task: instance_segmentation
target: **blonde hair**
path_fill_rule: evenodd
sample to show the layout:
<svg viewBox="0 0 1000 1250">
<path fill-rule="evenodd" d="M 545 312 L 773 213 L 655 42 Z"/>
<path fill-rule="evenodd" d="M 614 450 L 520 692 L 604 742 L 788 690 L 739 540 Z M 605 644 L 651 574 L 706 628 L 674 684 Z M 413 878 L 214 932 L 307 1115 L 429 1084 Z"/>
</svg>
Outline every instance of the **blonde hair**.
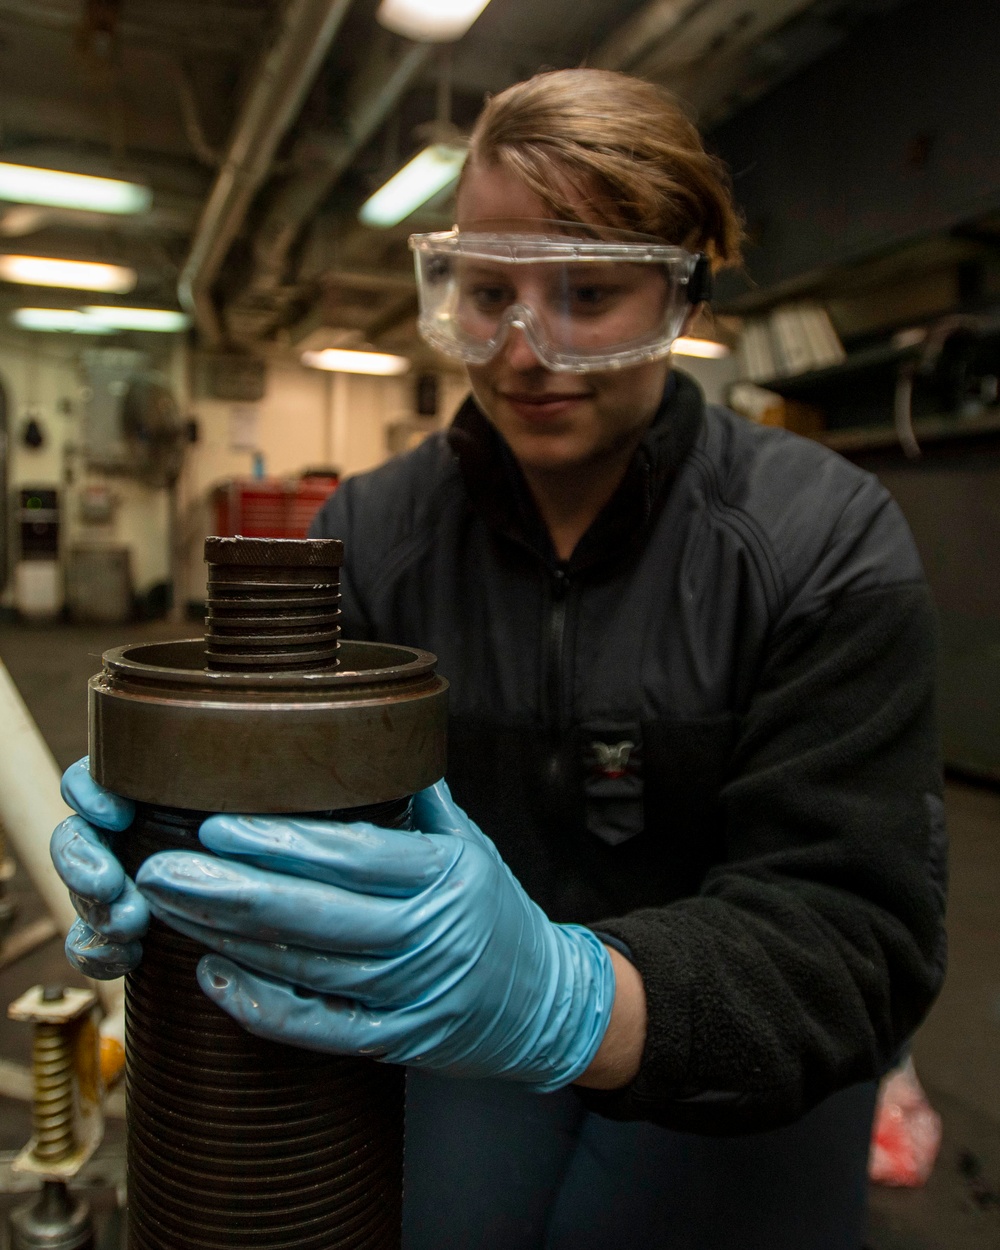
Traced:
<svg viewBox="0 0 1000 1250">
<path fill-rule="evenodd" d="M 544 204 L 555 220 L 579 221 L 581 200 L 590 218 L 602 224 L 644 233 L 708 254 L 715 269 L 741 262 L 742 224 L 733 203 L 728 174 L 722 161 L 706 152 L 700 134 L 672 96 L 662 88 L 618 72 L 583 68 L 540 73 L 489 99 L 472 132 L 467 170 L 478 165 L 498 166 L 524 183 Z"/>
</svg>

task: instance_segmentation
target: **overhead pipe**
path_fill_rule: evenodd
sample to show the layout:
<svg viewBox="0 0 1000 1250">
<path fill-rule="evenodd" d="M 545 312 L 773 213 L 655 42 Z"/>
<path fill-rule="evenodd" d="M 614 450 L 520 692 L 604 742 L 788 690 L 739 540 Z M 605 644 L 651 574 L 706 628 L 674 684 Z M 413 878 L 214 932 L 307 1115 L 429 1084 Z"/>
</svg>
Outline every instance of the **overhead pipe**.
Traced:
<svg viewBox="0 0 1000 1250">
<path fill-rule="evenodd" d="M 336 135 L 313 137 L 304 141 L 302 167 L 278 194 L 259 231 L 254 246 L 254 274 L 246 296 L 270 292 L 282 283 L 290 251 L 302 229 L 362 148 L 370 141 L 436 50 L 431 43 L 404 43 L 399 51 L 389 51 L 377 44 L 369 53 L 348 88 L 343 121 Z M 399 42 L 392 40 L 393 50 Z"/>
<path fill-rule="evenodd" d="M 209 141 L 205 133 L 199 113 L 198 104 L 193 85 L 183 62 L 179 58 L 171 61 L 185 133 L 192 150 L 199 161 L 212 168 L 217 168 L 220 163 L 220 154 Z"/>
<path fill-rule="evenodd" d="M 288 0 L 281 17 L 280 27 L 258 67 L 197 226 L 191 248 L 179 277 L 178 292 L 182 307 L 190 314 L 207 345 L 219 347 L 225 334 L 209 291 L 240 228 L 253 198 L 269 173 L 278 145 L 299 114 L 307 94 L 346 15 L 352 0 Z"/>
</svg>

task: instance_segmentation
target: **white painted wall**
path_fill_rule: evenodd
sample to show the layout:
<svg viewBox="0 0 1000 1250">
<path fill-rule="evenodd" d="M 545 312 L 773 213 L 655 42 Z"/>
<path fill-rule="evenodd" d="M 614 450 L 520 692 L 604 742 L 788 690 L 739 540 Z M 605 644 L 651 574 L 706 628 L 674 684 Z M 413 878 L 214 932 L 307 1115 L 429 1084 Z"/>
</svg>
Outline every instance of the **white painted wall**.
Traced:
<svg viewBox="0 0 1000 1250">
<path fill-rule="evenodd" d="M 78 365 L 80 341 L 56 336 L 0 333 L 0 381 L 7 395 L 9 428 L 8 485 L 12 494 L 25 485 L 59 489 L 62 512 L 61 542 L 64 555 L 79 542 L 129 547 L 134 587 L 140 592 L 167 578 L 167 493 L 121 477 L 109 479 L 86 470 L 79 452 L 85 381 Z M 111 524 L 97 526 L 82 524 L 77 507 L 79 487 L 88 482 L 109 480 L 120 503 Z M 29 416 L 35 416 L 45 433 L 44 445 L 37 450 L 24 446 L 20 435 Z M 10 605 L 12 591 L 10 584 L 3 596 L 3 603 Z"/>
<path fill-rule="evenodd" d="M 223 480 L 251 476 L 255 450 L 262 456 L 267 477 L 295 476 L 308 468 L 334 465 L 347 477 L 380 464 L 387 456 L 387 427 L 413 414 L 413 377 L 381 379 L 322 372 L 277 359 L 269 364 L 266 396 L 235 420 L 233 403 L 189 398 L 187 347 L 178 342 L 168 369 L 183 412 L 197 420 L 199 440 L 189 448 L 178 490 L 179 603 L 204 598 L 204 581 L 201 549 L 204 537 L 215 530 L 209 501 L 213 487 Z M 0 381 L 7 392 L 11 438 L 9 477 L 11 490 L 23 485 L 57 487 L 62 495 L 64 552 L 79 542 L 129 547 L 134 587 L 140 594 L 170 577 L 170 527 L 168 494 L 125 477 L 108 477 L 86 469 L 79 451 L 86 381 L 79 364 L 82 340 L 55 335 L 33 335 L 0 331 Z M 102 525 L 84 524 L 79 517 L 78 492 L 82 484 L 108 480 L 119 502 L 112 522 Z M 448 421 L 468 389 L 458 374 L 441 373 L 441 422 Z M 19 434 L 29 413 L 34 413 L 46 432 L 45 446 L 35 452 L 21 445 Z M 236 432 L 248 446 L 233 446 Z"/>
<path fill-rule="evenodd" d="M 335 466 L 344 478 L 375 467 L 387 458 L 387 427 L 413 415 L 413 377 L 383 378 L 325 372 L 278 360 L 269 363 L 266 396 L 256 405 L 240 405 L 214 400 L 194 400 L 189 407 L 199 426 L 199 440 L 190 450 L 180 488 L 182 567 L 179 600 L 195 602 L 204 598 L 204 575 L 201 551 L 204 537 L 213 531 L 212 488 L 222 481 L 251 476 L 255 450 L 262 455 L 266 477 L 294 476 L 308 468 Z M 440 422 L 447 422 L 468 390 L 463 376 L 441 373 Z M 253 446 L 234 446 L 234 433 L 242 441 L 254 429 Z"/>
</svg>

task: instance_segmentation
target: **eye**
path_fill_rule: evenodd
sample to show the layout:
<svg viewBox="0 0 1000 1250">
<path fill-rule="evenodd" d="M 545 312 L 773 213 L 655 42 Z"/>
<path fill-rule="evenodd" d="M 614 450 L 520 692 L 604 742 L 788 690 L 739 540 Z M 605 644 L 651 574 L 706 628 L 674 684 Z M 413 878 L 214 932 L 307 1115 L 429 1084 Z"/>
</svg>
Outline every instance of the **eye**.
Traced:
<svg viewBox="0 0 1000 1250">
<path fill-rule="evenodd" d="M 620 293 L 620 288 L 610 284 L 582 283 L 570 287 L 568 292 L 570 308 L 574 311 L 581 312 L 598 312 L 606 310 L 614 301 Z"/>
<path fill-rule="evenodd" d="M 466 294 L 478 311 L 486 313 L 500 311 L 512 301 L 513 295 L 509 287 L 497 284 L 480 283 L 469 288 Z"/>
</svg>

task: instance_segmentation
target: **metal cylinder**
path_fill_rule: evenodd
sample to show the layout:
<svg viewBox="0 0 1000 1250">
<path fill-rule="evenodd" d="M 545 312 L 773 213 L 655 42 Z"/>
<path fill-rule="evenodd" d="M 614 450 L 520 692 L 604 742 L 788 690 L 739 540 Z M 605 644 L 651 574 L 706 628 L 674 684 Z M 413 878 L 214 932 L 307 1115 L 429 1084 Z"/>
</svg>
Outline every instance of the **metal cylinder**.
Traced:
<svg viewBox="0 0 1000 1250">
<path fill-rule="evenodd" d="M 403 1071 L 390 1065 L 314 1053 L 264 1041 L 245 1032 L 201 994 L 193 973 L 204 948 L 154 920 L 139 968 L 127 978 L 127 1030 L 129 1250 L 229 1250 L 233 1245 L 255 1250 L 392 1250 L 400 1244 Z M 410 648 L 343 642 L 336 669 L 285 669 L 288 652 L 272 630 L 265 649 L 254 652 L 252 637 L 225 653 L 275 658 L 275 670 L 259 661 L 245 671 L 212 668 L 215 639 L 119 649 L 104 656 L 104 671 L 91 681 L 91 769 L 97 781 L 139 802 L 134 825 L 117 839 L 116 848 L 131 873 L 156 850 L 202 849 L 196 834 L 203 817 L 216 811 L 310 813 L 407 827 L 410 795 L 443 775 L 447 684 L 434 673 L 434 657 Z M 259 547 L 249 568 L 283 568 L 262 561 Z M 246 618 L 229 636 L 253 630 Z"/>
<path fill-rule="evenodd" d="M 232 1246 L 324 1250 L 328 1247 L 398 1247 L 401 1216 L 404 1073 L 400 1068 L 278 1045 L 249 1035 L 199 991 L 194 972 L 205 948 L 154 920 L 144 943 L 144 961 L 129 977 L 126 996 L 129 1246 L 135 1250 L 221 1250 Z M 205 814 L 143 807 L 124 841 L 127 868 L 134 871 L 147 855 L 163 849 L 200 849 L 196 833 Z M 401 825 L 410 807 L 405 800 L 379 808 L 356 809 L 343 815 Z"/>
</svg>

